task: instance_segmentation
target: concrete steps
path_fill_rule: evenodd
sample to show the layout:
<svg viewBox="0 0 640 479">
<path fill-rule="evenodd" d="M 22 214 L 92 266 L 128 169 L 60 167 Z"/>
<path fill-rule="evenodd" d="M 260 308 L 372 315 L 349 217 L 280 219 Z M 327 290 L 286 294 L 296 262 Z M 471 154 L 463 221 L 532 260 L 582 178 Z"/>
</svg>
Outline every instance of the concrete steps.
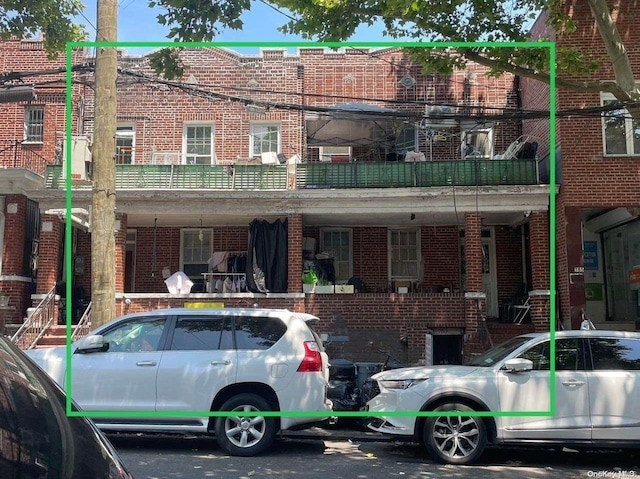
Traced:
<svg viewBox="0 0 640 479">
<path fill-rule="evenodd" d="M 66 325 L 52 325 L 47 331 L 44 336 L 40 339 L 36 347 L 39 348 L 46 348 L 62 346 L 66 346 Z M 75 325 L 71 327 L 75 330 Z"/>
</svg>

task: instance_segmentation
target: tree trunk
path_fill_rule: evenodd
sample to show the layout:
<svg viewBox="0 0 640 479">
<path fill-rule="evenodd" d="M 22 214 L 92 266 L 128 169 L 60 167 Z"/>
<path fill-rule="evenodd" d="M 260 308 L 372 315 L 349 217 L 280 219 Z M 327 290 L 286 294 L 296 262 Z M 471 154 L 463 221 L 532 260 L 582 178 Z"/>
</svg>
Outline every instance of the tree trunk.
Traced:
<svg viewBox="0 0 640 479">
<path fill-rule="evenodd" d="M 99 326 L 115 318 L 115 276 L 116 260 L 115 237 L 115 165 L 114 160 L 116 124 L 116 99 L 117 53 L 116 47 L 97 47 L 96 52 L 95 83 L 95 110 L 94 133 L 92 156 L 93 170 L 93 182 L 91 232 L 91 273 L 92 327 Z M 98 0 L 97 19 L 97 42 L 115 42 L 117 38 L 117 0 Z"/>
</svg>

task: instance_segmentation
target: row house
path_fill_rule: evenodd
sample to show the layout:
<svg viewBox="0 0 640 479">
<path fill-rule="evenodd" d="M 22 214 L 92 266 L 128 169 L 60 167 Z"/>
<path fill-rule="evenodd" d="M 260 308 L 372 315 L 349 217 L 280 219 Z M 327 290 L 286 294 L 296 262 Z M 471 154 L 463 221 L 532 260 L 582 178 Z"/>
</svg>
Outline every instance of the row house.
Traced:
<svg viewBox="0 0 640 479">
<path fill-rule="evenodd" d="M 638 330 L 640 325 L 640 179 L 638 172 L 640 153 L 640 131 L 637 120 L 623 107 L 602 114 L 558 118 L 556 132 L 557 183 L 558 189 L 556 216 L 557 294 L 559 313 L 565 328 L 577 329 L 586 315 L 598 329 Z M 595 20 L 586 2 L 575 2 L 565 7 L 578 27 L 572 34 L 556 34 L 546 26 L 546 16 L 542 15 L 531 30 L 534 38 L 546 37 L 555 40 L 558 50 L 566 48 L 580 48 L 588 52 L 590 60 L 600 65 L 594 72 L 565 78 L 577 82 L 609 82 L 615 79 L 612 62 L 598 33 Z M 637 80 L 640 70 L 640 33 L 635 26 L 638 14 L 628 2 L 618 2 L 611 11 Z M 557 90 L 556 105 L 559 111 L 595 108 L 619 103 L 612 94 L 598 91 L 580 92 L 561 88 Z M 548 105 L 548 89 L 536 81 L 522 80 L 523 106 L 526 110 L 534 105 Z M 548 133 L 548 125 L 526 120 L 523 124 L 523 132 L 544 138 Z M 549 150 L 540 150 L 538 154 L 543 165 Z"/>
<path fill-rule="evenodd" d="M 327 334 L 330 356 L 376 362 L 384 349 L 404 362 L 455 362 L 517 332 L 549 329 L 549 185 L 540 179 L 537 158 L 538 137 L 523 134 L 521 123 L 504 114 L 520 105 L 519 82 L 514 76 L 489 77 L 481 66 L 473 65 L 449 75 L 427 74 L 401 50 L 299 48 L 295 53 L 277 49 L 249 54 L 218 48 L 181 49 L 186 75 L 177 82 L 155 77 L 146 57 L 120 57 L 115 161 L 116 175 L 116 298 L 118 314 L 176 306 L 282 307 L 318 315 L 318 331 Z M 93 131 L 92 73 L 74 73 L 78 98 L 74 105 L 71 179 L 52 153 L 44 172 L 28 171 L 38 178 L 21 187 L 25 198 L 38 204 L 39 218 L 37 266 L 32 276 L 34 306 L 62 283 L 73 282 L 75 319 L 90 300 L 91 236 L 88 215 L 91 203 L 91 138 Z M 65 267 L 64 222 L 73 221 L 71 272 Z M 192 283 L 191 289 L 171 292 L 166 282 L 181 271 Z M 66 182 L 72 181 L 72 218 L 64 214 Z M 3 258 L 14 232 L 5 223 Z M 0 287 L 8 289 L 4 270 Z M 30 103 L 11 107 L 28 110 Z M 63 130 L 64 121 L 50 127 Z M 5 218 L 10 215 L 6 199 Z"/>
</svg>

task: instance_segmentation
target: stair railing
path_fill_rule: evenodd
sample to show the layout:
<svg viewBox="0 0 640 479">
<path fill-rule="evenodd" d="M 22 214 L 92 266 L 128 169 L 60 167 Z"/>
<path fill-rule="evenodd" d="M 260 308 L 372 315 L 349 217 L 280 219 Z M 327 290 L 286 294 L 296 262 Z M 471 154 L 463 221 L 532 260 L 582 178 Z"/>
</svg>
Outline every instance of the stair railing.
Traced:
<svg viewBox="0 0 640 479">
<path fill-rule="evenodd" d="M 85 336 L 90 332 L 91 328 L 91 314 L 92 304 L 90 301 L 89 303 L 77 325 L 76 325 L 71 337 L 71 343 Z"/>
<path fill-rule="evenodd" d="M 30 349 L 34 348 L 39 340 L 43 337 L 47 330 L 55 319 L 56 305 L 55 298 L 56 284 L 51 289 L 40 302 L 33 312 L 25 321 L 11 339 L 20 349 Z"/>
</svg>

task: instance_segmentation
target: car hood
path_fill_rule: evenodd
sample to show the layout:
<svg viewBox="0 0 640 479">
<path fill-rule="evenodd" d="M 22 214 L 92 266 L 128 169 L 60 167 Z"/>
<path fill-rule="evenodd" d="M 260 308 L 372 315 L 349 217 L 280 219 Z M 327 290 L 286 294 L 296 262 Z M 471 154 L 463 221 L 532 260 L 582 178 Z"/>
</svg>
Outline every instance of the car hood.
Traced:
<svg viewBox="0 0 640 479">
<path fill-rule="evenodd" d="M 380 372 L 371 377 L 375 380 L 391 380 L 418 379 L 438 377 L 463 377 L 475 371 L 479 368 L 475 366 L 447 365 L 442 366 L 414 367 L 395 369 Z"/>
</svg>

